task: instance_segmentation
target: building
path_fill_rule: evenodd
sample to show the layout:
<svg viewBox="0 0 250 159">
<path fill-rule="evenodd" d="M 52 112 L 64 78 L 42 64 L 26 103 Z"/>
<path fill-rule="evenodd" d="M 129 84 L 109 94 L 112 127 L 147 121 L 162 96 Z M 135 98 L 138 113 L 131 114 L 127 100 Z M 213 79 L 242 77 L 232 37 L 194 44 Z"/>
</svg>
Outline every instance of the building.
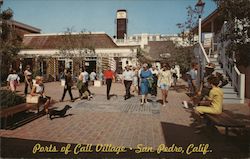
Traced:
<svg viewBox="0 0 250 159">
<path fill-rule="evenodd" d="M 245 97 L 250 98 L 250 83 L 245 81 L 250 81 L 250 66 L 246 67 L 240 65 L 240 64 L 236 65 L 237 59 L 234 57 L 229 57 L 226 50 L 226 47 L 228 43 L 227 41 L 222 41 L 220 37 L 223 35 L 224 31 L 227 27 L 227 23 L 224 20 L 220 13 L 220 9 L 216 9 L 216 10 L 202 20 L 201 24 L 202 42 L 202 46 L 197 44 L 194 52 L 196 52 L 196 56 L 199 58 L 198 61 L 202 61 L 201 65 L 204 67 L 204 64 L 208 62 L 212 62 L 216 64 L 216 71 L 225 74 L 228 78 L 230 82 L 224 89 L 224 101 L 227 103 L 244 103 Z M 198 35 L 198 26 L 191 30 L 194 34 Z M 203 47 L 204 49 L 200 48 Z"/>
<path fill-rule="evenodd" d="M 127 15 L 127 11 L 123 9 L 119 10 L 117 10 L 116 17 L 116 38 L 119 39 L 124 39 L 127 35 L 127 21 L 128 23 Z"/>
<path fill-rule="evenodd" d="M 35 75 L 42 75 L 50 81 L 59 79 L 61 74 L 65 68 L 70 68 L 72 72 L 76 77 L 79 73 L 81 68 L 85 67 L 89 73 L 94 70 L 100 72 L 106 69 L 109 64 L 119 75 L 123 70 L 126 65 L 136 66 L 138 63 L 137 54 L 138 50 L 142 50 L 155 58 L 154 46 L 156 45 L 163 49 L 157 51 L 157 55 L 159 54 L 166 53 L 166 47 L 170 47 L 169 46 L 167 41 L 171 41 L 177 45 L 182 46 L 186 45 L 185 41 L 176 35 L 145 34 L 137 34 L 130 36 L 127 35 L 127 11 L 123 9 L 116 11 L 116 37 L 112 38 L 104 32 L 67 33 L 43 34 L 25 34 L 23 40 L 24 48 L 19 52 L 20 58 L 20 68 L 25 68 L 26 65 L 30 65 L 32 68 Z M 158 62 L 159 67 L 159 60 L 153 58 L 154 62 Z"/>
<path fill-rule="evenodd" d="M 16 34 L 17 34 L 23 38 L 24 34 L 39 34 L 41 31 L 41 29 L 25 24 L 14 20 L 9 20 L 8 23 Z"/>
<path fill-rule="evenodd" d="M 11 29 L 11 33 L 17 34 L 16 35 L 22 39 L 20 40 L 23 40 L 25 33 L 26 35 L 31 34 L 39 34 L 41 31 L 41 29 L 31 26 L 27 24 L 22 23 L 14 20 L 10 20 L 7 22 Z M 16 60 L 16 61 L 12 63 L 10 67 L 15 69 L 17 70 L 21 70 L 22 68 L 22 64 L 21 66 L 20 60 Z"/>
<path fill-rule="evenodd" d="M 85 67 L 88 72 L 95 70 L 98 72 L 100 72 L 106 69 L 108 65 L 112 66 L 112 70 L 121 70 L 125 67 L 126 63 L 123 63 L 124 60 L 129 61 L 136 61 L 136 49 L 132 48 L 126 48 L 117 46 L 113 41 L 106 33 L 102 32 L 88 32 L 84 33 L 80 33 L 60 34 L 29 34 L 24 36 L 23 42 L 25 49 L 22 49 L 19 53 L 21 60 L 23 66 L 30 65 L 35 73 L 41 75 L 45 76 L 48 80 L 57 80 L 60 78 L 60 74 L 63 72 L 64 68 L 70 68 L 74 76 L 78 76 L 80 72 L 82 67 Z"/>
</svg>

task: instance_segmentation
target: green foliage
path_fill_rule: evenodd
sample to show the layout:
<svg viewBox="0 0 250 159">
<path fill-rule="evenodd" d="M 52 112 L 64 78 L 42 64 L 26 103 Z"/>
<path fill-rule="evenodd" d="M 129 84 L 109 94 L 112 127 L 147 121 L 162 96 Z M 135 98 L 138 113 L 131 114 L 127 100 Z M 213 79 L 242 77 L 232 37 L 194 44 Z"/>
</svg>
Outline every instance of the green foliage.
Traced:
<svg viewBox="0 0 250 159">
<path fill-rule="evenodd" d="M 137 57 L 139 62 L 143 64 L 144 63 L 150 63 L 154 61 L 149 55 L 146 50 L 145 52 L 143 49 L 139 48 L 137 50 Z"/>
<path fill-rule="evenodd" d="M 180 34 L 178 35 L 184 39 L 187 39 L 189 43 L 189 44 L 193 44 L 194 33 L 190 31 L 192 29 L 198 25 L 198 20 L 199 14 L 203 14 L 198 12 L 197 8 L 191 6 L 187 6 L 189 7 L 186 7 L 187 13 L 186 21 L 185 22 L 176 24 L 176 25 L 180 30 Z"/>
<path fill-rule="evenodd" d="M 21 44 L 22 40 L 20 36 L 18 36 L 14 29 L 12 27 L 11 28 L 10 21 L 13 15 L 13 11 L 9 8 L 0 13 L 0 18 L 1 24 L 0 22 L 0 27 L 2 30 L 0 36 L 0 56 L 1 76 L 1 83 L 6 80 L 8 73 L 10 65 L 16 60 L 17 54 L 19 51 L 21 47 Z"/>
<path fill-rule="evenodd" d="M 180 67 L 180 72 L 183 73 L 187 72 L 190 68 L 191 63 L 193 58 L 193 52 L 194 48 L 192 46 L 190 47 L 177 47 L 175 48 L 176 50 L 174 54 L 171 54 L 171 56 L 168 60 L 171 65 L 179 65 Z"/>
<path fill-rule="evenodd" d="M 0 90 L 0 100 L 1 98 L 0 102 L 1 110 L 2 108 L 6 108 L 8 107 L 17 105 L 25 102 L 25 98 L 20 96 L 15 93 L 12 92 L 8 90 Z"/>
<path fill-rule="evenodd" d="M 214 0 L 217 4 L 220 10 L 223 17 L 227 22 L 226 27 L 227 27 L 225 32 L 222 36 L 222 41 L 230 41 L 230 43 L 227 48 L 227 52 L 230 56 L 234 54 L 235 52 L 237 63 L 245 66 L 249 66 L 250 64 L 250 50 L 249 52 L 250 44 L 250 39 L 249 41 L 250 35 L 250 1 L 248 0 Z"/>
</svg>

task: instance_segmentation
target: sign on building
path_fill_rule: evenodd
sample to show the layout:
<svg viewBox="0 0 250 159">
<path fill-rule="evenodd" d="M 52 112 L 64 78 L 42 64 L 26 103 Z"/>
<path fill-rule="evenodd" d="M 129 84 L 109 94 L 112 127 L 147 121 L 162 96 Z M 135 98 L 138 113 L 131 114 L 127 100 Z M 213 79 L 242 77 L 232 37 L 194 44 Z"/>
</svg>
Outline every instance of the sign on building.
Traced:
<svg viewBox="0 0 250 159">
<path fill-rule="evenodd" d="M 202 35 L 202 39 L 204 48 L 211 48 L 212 47 L 212 43 L 213 33 L 203 33 Z"/>
</svg>

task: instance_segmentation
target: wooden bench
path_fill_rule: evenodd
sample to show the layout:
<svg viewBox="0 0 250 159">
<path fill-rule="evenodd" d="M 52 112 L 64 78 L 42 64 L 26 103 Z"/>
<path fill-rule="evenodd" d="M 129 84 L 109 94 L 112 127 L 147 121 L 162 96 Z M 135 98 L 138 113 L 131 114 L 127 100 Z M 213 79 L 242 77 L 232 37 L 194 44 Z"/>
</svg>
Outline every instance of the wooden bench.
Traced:
<svg viewBox="0 0 250 159">
<path fill-rule="evenodd" d="M 2 110 L 0 110 L 0 117 L 3 118 L 4 118 L 4 128 L 6 128 L 7 124 L 8 117 L 11 117 L 12 118 L 14 114 L 18 114 L 17 113 L 29 110 L 33 108 L 37 108 L 38 111 L 36 112 L 39 113 L 39 106 L 40 105 L 36 104 L 23 103 L 21 104 L 7 108 L 6 108 Z"/>
<path fill-rule="evenodd" d="M 244 128 L 247 126 L 237 121 L 233 118 L 227 114 L 223 112 L 223 113 L 219 115 L 211 114 L 204 114 L 204 117 L 208 120 L 208 124 L 210 124 L 218 126 L 225 127 L 225 134 L 228 135 L 229 128 Z"/>
<path fill-rule="evenodd" d="M 35 104 L 27 103 L 23 103 L 21 104 L 7 108 L 0 110 L 0 117 L 3 118 L 4 118 L 4 128 L 8 127 L 7 126 L 7 123 L 8 117 L 12 117 L 11 118 L 16 114 L 20 112 L 23 112 L 28 110 L 37 109 L 37 114 L 39 114 L 39 109 L 41 105 L 42 104 Z M 56 102 L 53 100 L 51 100 L 50 105 L 54 104 Z"/>
</svg>

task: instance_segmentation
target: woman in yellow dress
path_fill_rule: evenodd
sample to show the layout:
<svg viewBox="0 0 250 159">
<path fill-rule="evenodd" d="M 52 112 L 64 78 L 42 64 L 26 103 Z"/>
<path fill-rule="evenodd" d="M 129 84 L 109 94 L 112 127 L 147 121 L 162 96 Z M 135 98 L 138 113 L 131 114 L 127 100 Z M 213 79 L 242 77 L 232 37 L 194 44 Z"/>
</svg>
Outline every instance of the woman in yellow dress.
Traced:
<svg viewBox="0 0 250 159">
<path fill-rule="evenodd" d="M 208 113 L 211 114 L 221 114 L 222 112 L 223 96 L 223 91 L 218 87 L 220 80 L 216 77 L 212 77 L 209 81 L 212 87 L 211 91 L 210 89 L 209 97 L 207 99 L 212 102 L 211 103 L 209 106 L 201 106 L 195 107 L 195 111 L 199 113 L 200 114 Z"/>
<path fill-rule="evenodd" d="M 203 121 L 202 113 L 203 114 L 207 113 L 210 114 L 217 114 L 217 115 L 221 114 L 223 110 L 222 106 L 223 102 L 223 91 L 218 87 L 220 80 L 215 76 L 214 76 L 210 78 L 209 83 L 211 84 L 212 88 L 209 93 L 209 97 L 207 97 L 207 99 L 210 103 L 209 106 L 198 106 L 194 108 L 195 112 L 194 110 L 195 113 L 193 114 L 196 121 L 198 125 L 196 127 L 198 130 L 195 131 L 195 133 L 200 133 L 202 128 L 206 126 Z"/>
</svg>

